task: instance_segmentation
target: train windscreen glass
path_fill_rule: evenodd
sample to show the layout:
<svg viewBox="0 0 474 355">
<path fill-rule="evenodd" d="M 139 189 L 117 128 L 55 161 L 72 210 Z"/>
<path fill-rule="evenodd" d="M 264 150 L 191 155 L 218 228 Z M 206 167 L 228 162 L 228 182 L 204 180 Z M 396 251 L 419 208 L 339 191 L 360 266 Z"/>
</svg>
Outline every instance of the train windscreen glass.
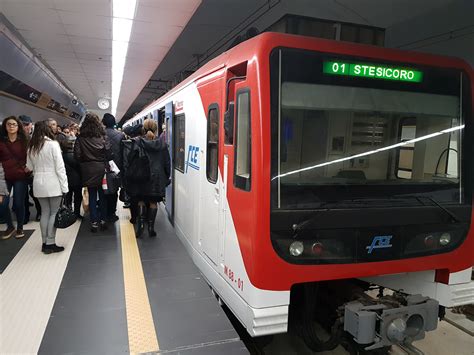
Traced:
<svg viewBox="0 0 474 355">
<path fill-rule="evenodd" d="M 463 75 L 461 71 L 394 63 L 377 62 L 341 57 L 331 57 L 324 54 L 297 50 L 278 49 L 271 55 L 272 83 L 272 208 L 317 208 L 330 201 L 348 201 L 364 198 L 399 198 L 405 196 L 427 197 L 446 204 L 462 204 L 465 193 L 463 189 L 463 140 L 465 128 L 463 110 Z M 407 199 L 407 204 L 417 204 L 416 199 Z"/>
</svg>

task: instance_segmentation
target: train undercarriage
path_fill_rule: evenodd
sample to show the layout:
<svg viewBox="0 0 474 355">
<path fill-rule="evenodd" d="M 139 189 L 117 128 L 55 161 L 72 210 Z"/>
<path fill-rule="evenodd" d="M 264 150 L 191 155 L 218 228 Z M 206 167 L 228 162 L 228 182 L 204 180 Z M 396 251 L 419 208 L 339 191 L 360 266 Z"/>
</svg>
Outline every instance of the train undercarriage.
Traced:
<svg viewBox="0 0 474 355">
<path fill-rule="evenodd" d="M 357 280 L 342 280 L 300 284 L 294 286 L 291 291 L 289 318 L 289 330 L 299 336 L 312 351 L 319 352 L 332 350 L 341 345 L 351 354 L 387 354 L 392 345 L 396 344 L 410 354 L 422 354 L 419 350 L 412 345 L 413 341 L 423 339 L 426 331 L 430 331 L 436 329 L 438 321 L 443 315 L 444 307 L 440 307 L 437 301 L 420 295 L 408 295 L 392 291 Z"/>
</svg>

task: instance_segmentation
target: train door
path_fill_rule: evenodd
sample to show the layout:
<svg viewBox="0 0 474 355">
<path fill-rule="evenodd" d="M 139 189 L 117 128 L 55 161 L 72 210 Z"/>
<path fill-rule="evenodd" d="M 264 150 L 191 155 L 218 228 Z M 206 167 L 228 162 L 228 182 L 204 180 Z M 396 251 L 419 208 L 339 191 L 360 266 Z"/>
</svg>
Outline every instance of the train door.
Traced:
<svg viewBox="0 0 474 355">
<path fill-rule="evenodd" d="M 205 160 L 206 164 L 201 173 L 200 224 L 200 242 L 203 251 L 212 262 L 216 265 L 218 264 L 218 253 L 221 240 L 220 236 L 222 229 L 221 217 L 222 209 L 222 198 L 224 195 L 222 187 L 222 181 L 219 177 L 218 165 L 219 151 L 219 141 L 220 111 L 217 103 L 212 103 L 207 107 L 206 141 Z"/>
<path fill-rule="evenodd" d="M 251 92 L 245 75 L 236 76 L 227 80 L 227 89 L 226 112 L 223 125 L 223 158 L 225 195 L 228 202 L 238 209 L 240 213 L 233 215 L 225 210 L 223 221 L 224 229 L 223 247 L 221 251 L 223 255 L 222 265 L 232 265 L 233 272 L 246 273 L 238 269 L 239 257 L 234 251 L 240 248 L 236 239 L 231 238 L 232 226 L 237 224 L 244 225 L 247 230 L 251 227 L 256 215 L 255 204 L 251 190 L 252 173 L 251 168 L 251 123 L 250 106 Z M 235 284 L 231 283 L 232 287 L 241 289 L 242 285 L 235 279 Z M 221 272 L 228 273 L 225 266 Z M 223 208 L 229 208 L 227 204 Z"/>
<path fill-rule="evenodd" d="M 173 120 L 174 112 L 173 102 L 170 102 L 165 105 L 165 114 L 164 121 L 166 128 L 166 141 L 167 141 L 170 154 L 171 167 L 171 183 L 167 186 L 165 196 L 165 208 L 167 212 L 169 220 L 173 223 L 174 213 L 174 187 L 174 167 L 173 154 L 174 150 L 173 141 Z"/>
</svg>

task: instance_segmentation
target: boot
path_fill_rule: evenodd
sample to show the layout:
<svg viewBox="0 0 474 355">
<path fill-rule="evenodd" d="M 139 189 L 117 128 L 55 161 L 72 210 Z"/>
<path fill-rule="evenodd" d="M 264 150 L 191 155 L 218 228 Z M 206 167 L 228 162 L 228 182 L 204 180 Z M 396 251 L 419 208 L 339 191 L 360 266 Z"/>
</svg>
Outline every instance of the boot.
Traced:
<svg viewBox="0 0 474 355">
<path fill-rule="evenodd" d="M 155 237 L 157 234 L 154 229 L 154 226 L 157 214 L 157 208 L 151 208 L 151 206 L 148 210 L 148 233 L 150 237 Z"/>
<path fill-rule="evenodd" d="M 137 219 L 136 213 L 137 215 L 137 206 L 133 204 L 131 204 L 130 207 L 130 215 L 131 213 L 130 223 L 135 224 Z"/>
<path fill-rule="evenodd" d="M 139 205 L 138 208 L 138 213 L 136 227 L 136 236 L 137 238 L 141 238 L 145 226 L 146 216 L 146 206 L 143 205 Z"/>
</svg>

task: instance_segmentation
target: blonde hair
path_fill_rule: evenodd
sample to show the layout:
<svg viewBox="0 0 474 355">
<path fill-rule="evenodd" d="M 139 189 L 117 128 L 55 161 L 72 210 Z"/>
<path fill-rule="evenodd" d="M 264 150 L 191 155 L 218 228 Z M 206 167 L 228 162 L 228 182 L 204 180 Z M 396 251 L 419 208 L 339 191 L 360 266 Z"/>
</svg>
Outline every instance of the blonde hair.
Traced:
<svg viewBox="0 0 474 355">
<path fill-rule="evenodd" d="M 148 140 L 152 140 L 156 138 L 156 135 L 158 128 L 157 122 L 153 119 L 146 119 L 143 124 L 143 131 L 145 136 Z"/>
</svg>

